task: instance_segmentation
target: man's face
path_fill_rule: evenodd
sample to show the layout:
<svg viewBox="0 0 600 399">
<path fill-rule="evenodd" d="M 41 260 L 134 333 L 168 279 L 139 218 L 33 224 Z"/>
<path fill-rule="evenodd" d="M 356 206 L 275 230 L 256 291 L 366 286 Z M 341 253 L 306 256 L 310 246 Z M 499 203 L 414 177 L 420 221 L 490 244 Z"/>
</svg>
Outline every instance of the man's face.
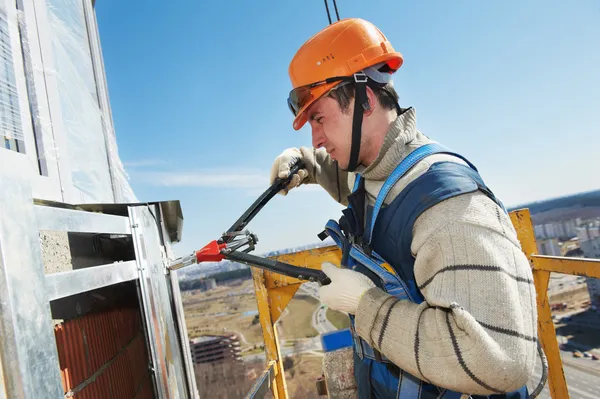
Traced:
<svg viewBox="0 0 600 399">
<path fill-rule="evenodd" d="M 307 110 L 308 120 L 312 130 L 312 143 L 314 148 L 324 147 L 330 155 L 332 159 L 336 160 L 342 169 L 346 169 L 349 163 L 350 151 L 352 139 L 352 125 L 354 101 L 352 101 L 347 112 L 343 112 L 335 99 L 325 95 L 321 98 L 313 103 Z"/>
</svg>

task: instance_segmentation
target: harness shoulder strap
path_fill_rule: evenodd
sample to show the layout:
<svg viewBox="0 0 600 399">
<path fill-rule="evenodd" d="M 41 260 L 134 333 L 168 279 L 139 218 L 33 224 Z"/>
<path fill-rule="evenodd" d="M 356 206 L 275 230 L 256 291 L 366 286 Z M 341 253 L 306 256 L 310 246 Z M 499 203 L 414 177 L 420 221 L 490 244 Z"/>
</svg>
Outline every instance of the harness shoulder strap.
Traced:
<svg viewBox="0 0 600 399">
<path fill-rule="evenodd" d="M 469 167 L 452 162 L 441 162 L 435 164 L 426 172 L 417 179 L 410 183 L 397 198 L 398 203 L 395 212 L 402 208 L 400 216 L 394 219 L 397 226 L 395 230 L 399 235 L 396 240 L 400 243 L 402 256 L 401 263 L 410 264 L 412 257 L 410 246 L 412 241 L 413 227 L 418 217 L 424 212 L 435 205 L 447 199 L 476 191 L 481 191 L 504 210 L 502 202 L 494 196 L 490 189 L 486 186 L 477 172 Z"/>
<path fill-rule="evenodd" d="M 408 156 L 403 159 L 386 180 L 381 188 L 376 200 L 371 214 L 371 218 L 366 227 L 365 236 L 366 240 L 366 244 L 370 244 L 373 230 L 379 212 L 387 196 L 395 184 L 414 166 L 420 161 L 426 157 L 434 154 L 443 153 L 455 156 L 466 162 L 473 170 L 478 171 L 468 160 L 459 154 L 450 151 L 443 146 L 437 143 L 430 143 L 422 146 L 412 151 Z"/>
</svg>

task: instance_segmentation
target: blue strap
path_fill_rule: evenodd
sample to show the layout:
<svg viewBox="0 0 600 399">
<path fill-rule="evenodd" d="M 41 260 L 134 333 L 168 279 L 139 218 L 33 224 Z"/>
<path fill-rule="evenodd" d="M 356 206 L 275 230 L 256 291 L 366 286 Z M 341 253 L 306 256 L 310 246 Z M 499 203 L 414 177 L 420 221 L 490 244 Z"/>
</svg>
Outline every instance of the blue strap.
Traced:
<svg viewBox="0 0 600 399">
<path fill-rule="evenodd" d="M 363 252 L 360 248 L 355 245 L 354 244 L 350 250 L 350 256 L 376 274 L 382 281 L 385 287 L 386 292 L 400 299 L 405 299 L 415 302 L 413 296 L 404 282 L 396 276 L 388 271 L 374 260 Z"/>
<path fill-rule="evenodd" d="M 409 373 L 402 370 L 399 377 L 399 383 L 397 393 L 397 398 L 402 399 L 420 399 L 421 387 L 422 381 L 415 377 Z"/>
<path fill-rule="evenodd" d="M 374 205 L 370 222 L 367 224 L 365 233 L 366 243 L 370 244 L 372 236 L 372 232 L 379 212 L 383 204 L 385 199 L 395 184 L 415 165 L 424 158 L 433 154 L 444 153 L 456 156 L 463 160 L 472 168 L 476 170 L 475 166 L 459 154 L 454 153 L 437 143 L 432 143 L 421 146 L 414 150 L 407 156 L 403 160 L 394 170 L 386 180 L 381 188 Z"/>
<path fill-rule="evenodd" d="M 325 229 L 328 234 L 334 241 L 339 248 L 343 248 L 343 233 L 339 225 L 336 221 L 332 220 L 330 220 L 325 224 Z"/>
<path fill-rule="evenodd" d="M 356 176 L 352 191 L 353 192 L 357 190 L 359 186 L 361 178 L 361 175 L 357 174 L 356 175 Z"/>
</svg>

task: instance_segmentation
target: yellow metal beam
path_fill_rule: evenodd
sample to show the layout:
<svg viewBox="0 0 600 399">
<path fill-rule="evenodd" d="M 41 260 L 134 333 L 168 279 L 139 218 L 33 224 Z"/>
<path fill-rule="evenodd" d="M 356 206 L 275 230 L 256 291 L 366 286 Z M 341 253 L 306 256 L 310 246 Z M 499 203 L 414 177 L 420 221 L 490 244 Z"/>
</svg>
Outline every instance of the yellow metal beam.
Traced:
<svg viewBox="0 0 600 399">
<path fill-rule="evenodd" d="M 533 255 L 534 267 L 536 269 L 567 274 L 591 277 L 600 278 L 600 259 L 585 259 L 579 258 L 559 257 L 539 255 Z"/>
<path fill-rule="evenodd" d="M 270 257 L 272 259 L 298 266 L 314 269 L 321 269 L 322 262 L 330 262 L 339 265 L 341 261 L 341 251 L 336 245 L 323 247 L 286 254 L 278 255 Z M 304 281 L 270 272 L 265 272 L 266 283 L 268 288 L 274 288 L 286 286 L 287 285 L 300 284 Z"/>
<path fill-rule="evenodd" d="M 304 281 L 271 272 L 264 271 L 265 285 L 269 293 L 269 298 L 271 317 L 272 321 L 276 322 L 287 305 Z M 269 258 L 297 266 L 315 269 L 320 269 L 322 263 L 328 261 L 338 265 L 341 261 L 341 252 L 337 246 L 330 246 L 320 248 L 273 256 Z"/>
<path fill-rule="evenodd" d="M 275 384 L 272 385 L 272 392 L 275 399 L 288 399 L 287 387 L 284 372 L 283 363 L 281 357 L 279 343 L 276 329 L 274 326 L 274 321 L 271 317 L 269 291 L 265 284 L 264 272 L 262 269 L 252 268 L 253 277 L 259 315 L 259 320 L 262 328 L 266 357 L 268 363 L 274 361 L 275 365 L 274 369 L 275 373 Z"/>
<path fill-rule="evenodd" d="M 275 323 L 279 318 L 284 309 L 285 309 L 299 288 L 301 284 L 295 284 L 282 287 L 274 288 L 268 288 L 269 298 L 269 302 L 272 322 Z"/>
<path fill-rule="evenodd" d="M 549 389 L 553 399 L 568 399 L 569 395 L 565 378 L 555 330 L 551 315 L 547 292 L 550 275 L 550 271 L 535 269 L 536 264 L 539 260 L 536 255 L 537 249 L 534 232 L 529 210 L 525 209 L 511 212 L 510 217 L 518 236 L 523 251 L 534 268 L 533 275 L 537 297 L 538 325 L 538 336 L 548 361 L 548 375 Z"/>
</svg>

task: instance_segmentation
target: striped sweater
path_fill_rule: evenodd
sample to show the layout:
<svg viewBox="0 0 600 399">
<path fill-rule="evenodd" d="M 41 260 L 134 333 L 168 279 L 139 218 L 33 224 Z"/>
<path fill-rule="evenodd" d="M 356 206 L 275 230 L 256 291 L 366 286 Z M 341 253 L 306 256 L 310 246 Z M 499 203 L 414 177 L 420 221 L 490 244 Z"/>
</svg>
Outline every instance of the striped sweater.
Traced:
<svg viewBox="0 0 600 399">
<path fill-rule="evenodd" d="M 533 370 L 536 357 L 537 333 L 536 296 L 530 266 L 522 251 L 513 226 L 508 216 L 483 193 L 475 192 L 448 199 L 425 211 L 414 223 L 411 249 L 415 259 L 414 272 L 417 284 L 426 300 L 420 304 L 397 300 L 377 287 L 370 290 L 361 298 L 356 316 L 356 333 L 401 368 L 424 380 L 449 389 L 470 394 L 490 394 L 516 390 L 527 382 Z M 416 129 L 415 109 L 409 109 L 391 124 L 377 159 L 370 165 L 356 171 L 364 177 L 368 203 L 372 205 L 385 179 L 410 151 L 432 141 Z M 345 205 L 356 175 L 340 170 L 323 149 L 300 148 L 310 174 L 302 184 L 319 184 L 339 203 Z M 458 158 L 437 153 L 426 158 L 413 167 L 394 187 L 385 202 L 389 204 L 406 185 L 426 171 L 433 163 L 447 160 L 462 163 Z"/>
</svg>

